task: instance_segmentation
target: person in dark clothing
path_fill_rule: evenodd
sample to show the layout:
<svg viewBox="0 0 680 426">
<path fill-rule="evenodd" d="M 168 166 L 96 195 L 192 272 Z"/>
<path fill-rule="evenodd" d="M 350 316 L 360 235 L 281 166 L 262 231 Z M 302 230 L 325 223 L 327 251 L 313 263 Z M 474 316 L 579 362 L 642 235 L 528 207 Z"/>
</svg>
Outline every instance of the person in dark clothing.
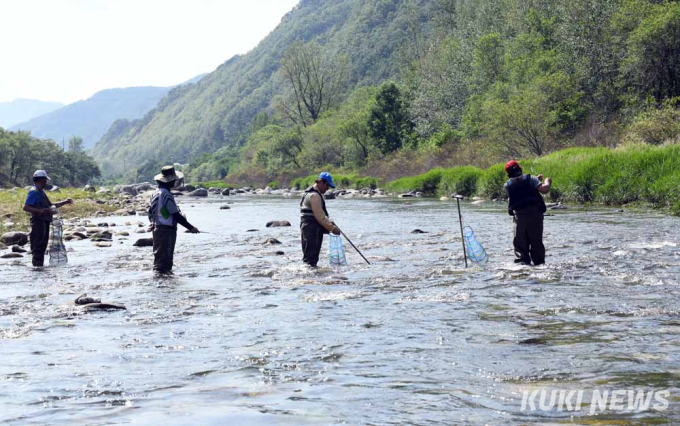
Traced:
<svg viewBox="0 0 680 426">
<path fill-rule="evenodd" d="M 543 183 L 543 175 L 535 177 L 531 175 L 522 173 L 522 169 L 517 161 L 511 160 L 504 166 L 509 179 L 505 185 L 505 190 L 509 200 L 508 213 L 514 217 L 514 235 L 513 244 L 516 257 L 515 263 L 539 265 L 545 263 L 545 248 L 543 244 L 543 224 L 546 207 L 542 195 L 549 192 L 552 181 L 548 176 Z"/>
<path fill-rule="evenodd" d="M 53 216 L 57 211 L 56 209 L 65 205 L 74 203 L 72 199 L 68 199 L 58 203 L 52 203 L 44 192 L 47 183 L 50 179 L 45 170 L 37 170 L 33 176 L 34 186 L 30 189 L 23 207 L 23 210 L 31 214 L 31 226 L 30 241 L 33 267 L 42 267 L 44 264 L 44 259 L 49 240 L 50 226 Z"/>
<path fill-rule="evenodd" d="M 175 171 L 173 166 L 166 166 L 162 168 L 162 173 L 154 177 L 158 185 L 158 190 L 152 195 L 148 215 L 153 233 L 154 271 L 159 274 L 168 275 L 172 274 L 175 247 L 177 235 L 177 224 L 180 224 L 192 233 L 199 233 L 198 229 L 191 225 L 177 207 L 174 197 L 170 191 L 174 187 L 176 182 L 183 178 L 182 174 Z"/>
<path fill-rule="evenodd" d="M 300 203 L 301 221 L 300 225 L 301 233 L 301 240 L 303 255 L 303 262 L 312 267 L 316 267 L 318 262 L 321 249 L 323 242 L 323 235 L 331 232 L 336 235 L 340 235 L 340 229 L 329 219 L 324 198 L 324 194 L 331 188 L 335 188 L 331 174 L 327 172 L 322 172 L 315 181 L 315 185 L 306 190 L 304 195 Z"/>
</svg>

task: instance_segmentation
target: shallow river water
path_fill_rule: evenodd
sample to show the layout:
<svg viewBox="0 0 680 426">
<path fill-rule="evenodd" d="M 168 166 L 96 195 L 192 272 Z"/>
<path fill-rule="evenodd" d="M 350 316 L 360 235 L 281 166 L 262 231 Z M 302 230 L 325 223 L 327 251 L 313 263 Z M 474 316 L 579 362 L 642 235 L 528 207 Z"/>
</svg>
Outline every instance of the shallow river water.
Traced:
<svg viewBox="0 0 680 426">
<path fill-rule="evenodd" d="M 344 199 L 327 202 L 331 216 L 371 261 L 370 267 L 345 243 L 349 265 L 338 271 L 329 270 L 326 239 L 318 272 L 302 268 L 297 198 L 241 196 L 201 200 L 177 199 L 190 221 L 207 234 L 179 234 L 173 279 L 154 278 L 151 249 L 131 247 L 136 238 L 151 235 L 132 233 L 127 241 L 114 236 L 113 248 L 98 248 L 88 241 L 71 242 L 67 267 L 33 271 L 28 258 L 0 261 L 0 424 L 174 425 L 465 424 L 635 424 L 680 423 L 680 219 L 656 214 L 575 208 L 554 212 L 545 222 L 546 265 L 534 268 L 513 264 L 512 221 L 501 204 L 463 205 L 463 215 L 491 256 L 487 266 L 464 268 L 455 203 L 429 200 Z M 591 410 L 591 394 L 617 391 L 663 392 L 667 407 L 654 398 L 648 409 L 612 406 Z M 128 311 L 85 312 L 71 303 L 81 293 L 126 305 Z M 584 391 L 582 406 L 576 412 L 549 404 L 551 391 Z M 131 230 L 128 218 L 96 219 L 119 224 L 114 230 Z M 290 220 L 292 228 L 265 228 L 269 220 Z M 530 395 L 546 389 L 543 408 Z M 266 238 L 278 238 L 283 245 L 263 245 Z M 428 233 L 411 234 L 416 227 Z M 231 210 L 219 210 L 227 202 Z"/>
</svg>

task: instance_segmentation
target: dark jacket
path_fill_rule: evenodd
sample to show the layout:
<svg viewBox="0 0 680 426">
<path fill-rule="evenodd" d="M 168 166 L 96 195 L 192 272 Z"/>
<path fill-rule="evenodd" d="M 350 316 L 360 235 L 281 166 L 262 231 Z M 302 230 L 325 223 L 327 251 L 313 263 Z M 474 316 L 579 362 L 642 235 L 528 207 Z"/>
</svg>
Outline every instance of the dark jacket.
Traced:
<svg viewBox="0 0 680 426">
<path fill-rule="evenodd" d="M 513 215 L 513 212 L 532 211 L 543 213 L 547 211 L 543 198 L 532 180 L 531 175 L 527 174 L 507 180 L 505 187 L 509 202 L 508 207 L 509 214 Z"/>
</svg>

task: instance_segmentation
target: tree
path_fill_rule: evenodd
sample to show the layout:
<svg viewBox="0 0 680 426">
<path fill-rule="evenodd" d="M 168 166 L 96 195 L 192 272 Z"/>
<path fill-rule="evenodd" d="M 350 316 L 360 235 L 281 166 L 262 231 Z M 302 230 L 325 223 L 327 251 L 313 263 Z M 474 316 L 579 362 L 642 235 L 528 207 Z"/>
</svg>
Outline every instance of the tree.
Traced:
<svg viewBox="0 0 680 426">
<path fill-rule="evenodd" d="M 289 97 L 279 102 L 279 109 L 285 117 L 297 125 L 305 127 L 317 121 L 321 114 L 334 106 L 345 89 L 346 82 L 348 75 L 348 63 L 345 56 L 337 56 L 329 60 L 324 57 L 320 46 L 314 43 L 304 44 L 298 41 L 285 52 L 281 61 L 281 68 L 284 76 L 292 92 Z"/>
<path fill-rule="evenodd" d="M 81 153 L 84 152 L 84 145 L 82 137 L 74 136 L 68 140 L 68 151 L 71 152 Z"/>
<path fill-rule="evenodd" d="M 673 2 L 664 2 L 657 5 L 652 6 L 652 13 L 646 18 L 641 20 L 639 24 L 631 34 L 628 40 L 627 55 L 622 65 L 622 71 L 629 83 L 643 96 L 653 96 L 658 106 L 664 99 L 680 96 L 680 4 Z"/>
<path fill-rule="evenodd" d="M 391 82 L 382 85 L 376 97 L 375 102 L 371 109 L 368 123 L 371 135 L 377 142 L 378 146 L 383 154 L 389 153 L 401 148 L 409 136 L 413 129 L 413 123 L 408 119 L 405 103 L 401 91 L 395 83 Z"/>
</svg>

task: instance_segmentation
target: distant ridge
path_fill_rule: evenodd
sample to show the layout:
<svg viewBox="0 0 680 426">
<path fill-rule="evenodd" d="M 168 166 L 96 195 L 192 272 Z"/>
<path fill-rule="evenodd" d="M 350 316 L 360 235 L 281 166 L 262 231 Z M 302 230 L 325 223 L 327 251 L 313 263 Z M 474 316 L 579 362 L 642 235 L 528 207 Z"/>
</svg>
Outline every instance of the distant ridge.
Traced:
<svg viewBox="0 0 680 426">
<path fill-rule="evenodd" d="M 64 104 L 57 102 L 48 102 L 37 100 L 19 98 L 12 101 L 0 103 L 0 127 L 7 129 L 17 124 L 30 120 L 34 118 L 61 108 Z"/>
<path fill-rule="evenodd" d="M 158 103 L 172 88 L 196 82 L 206 74 L 202 74 L 176 86 L 170 87 L 156 87 L 152 86 L 106 89 L 96 93 L 91 98 L 73 103 L 16 125 L 12 126 L 9 130 L 26 130 L 31 132 L 33 136 L 60 141 L 75 136 L 83 138 L 85 149 L 91 149 L 116 119 L 135 119 L 141 117 L 150 110 L 154 108 Z"/>
</svg>

